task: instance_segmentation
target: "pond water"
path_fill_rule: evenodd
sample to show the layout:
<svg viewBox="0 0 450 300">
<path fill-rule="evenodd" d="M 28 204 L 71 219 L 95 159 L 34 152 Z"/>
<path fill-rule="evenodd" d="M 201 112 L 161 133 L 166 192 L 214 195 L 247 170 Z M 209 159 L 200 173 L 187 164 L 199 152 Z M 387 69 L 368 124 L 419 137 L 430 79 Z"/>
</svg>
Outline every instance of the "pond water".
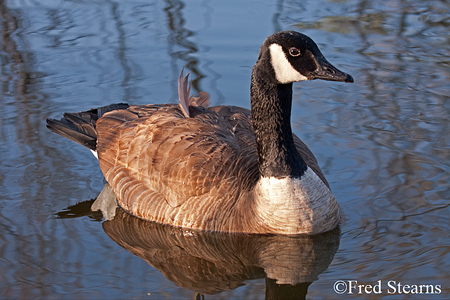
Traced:
<svg viewBox="0 0 450 300">
<path fill-rule="evenodd" d="M 203 295 L 207 299 L 271 299 L 289 297 L 319 299 L 375 298 L 404 299 L 450 299 L 450 141 L 450 3 L 446 1 L 395 0 L 391 1 L 360 0 L 196 1 L 84 1 L 0 0 L 0 106 L 0 298 L 21 299 L 85 299 L 100 298 L 191 299 Z M 177 78 L 182 67 L 191 72 L 195 92 L 208 91 L 213 105 L 225 104 L 249 107 L 250 74 L 261 44 L 268 35 L 281 30 L 298 30 L 312 37 L 330 62 L 356 79 L 354 84 L 318 81 L 295 84 L 292 122 L 295 131 L 313 150 L 345 214 L 339 231 L 316 237 L 250 237 L 203 234 L 164 227 L 142 225 L 141 221 L 121 213 L 112 221 L 104 221 L 99 213 L 89 212 L 89 206 L 103 188 L 105 182 L 95 159 L 88 150 L 47 130 L 44 119 L 116 102 L 135 104 L 176 102 L 177 96 Z"/>
</svg>

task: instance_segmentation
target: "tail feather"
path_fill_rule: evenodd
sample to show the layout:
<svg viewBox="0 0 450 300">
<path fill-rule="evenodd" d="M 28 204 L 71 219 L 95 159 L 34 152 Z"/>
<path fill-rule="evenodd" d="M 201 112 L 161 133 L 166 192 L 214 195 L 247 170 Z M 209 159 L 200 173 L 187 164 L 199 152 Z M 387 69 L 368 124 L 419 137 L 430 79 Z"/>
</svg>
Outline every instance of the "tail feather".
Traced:
<svg viewBox="0 0 450 300">
<path fill-rule="evenodd" d="M 58 120 L 54 119 L 47 119 L 47 128 L 60 135 L 78 143 L 94 151 L 96 150 L 97 139 L 96 122 L 102 115 L 110 111 L 122 109 L 126 109 L 130 106 L 127 104 L 121 103 L 119 104 L 114 104 L 98 108 L 83 112 L 71 113 L 65 113 L 62 119 Z"/>
<path fill-rule="evenodd" d="M 75 126 L 78 131 L 86 134 L 90 136 L 95 137 L 97 133 L 95 129 L 95 125 L 97 120 L 98 120 L 98 115 L 94 114 L 90 112 L 80 112 L 78 113 L 64 113 L 64 119 L 66 120 Z"/>
<path fill-rule="evenodd" d="M 78 143 L 92 150 L 96 150 L 96 134 L 93 136 L 87 134 L 79 131 L 78 127 L 73 124 L 65 119 L 58 120 L 52 119 L 47 119 L 47 128 L 60 135 Z"/>
</svg>

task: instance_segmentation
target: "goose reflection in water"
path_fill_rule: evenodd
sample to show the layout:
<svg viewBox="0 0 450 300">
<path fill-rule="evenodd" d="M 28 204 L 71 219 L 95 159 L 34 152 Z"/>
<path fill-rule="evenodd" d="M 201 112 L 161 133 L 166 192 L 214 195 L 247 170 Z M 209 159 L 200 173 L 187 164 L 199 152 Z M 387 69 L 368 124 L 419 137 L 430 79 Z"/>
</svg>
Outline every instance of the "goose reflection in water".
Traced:
<svg viewBox="0 0 450 300">
<path fill-rule="evenodd" d="M 204 232 L 184 229 L 143 220 L 128 214 L 116 205 L 115 195 L 107 184 L 97 199 L 92 205 L 92 211 L 100 210 L 104 216 L 103 229 L 112 240 L 133 254 L 141 258 L 178 286 L 194 291 L 197 298 L 215 294 L 240 287 L 248 280 L 265 278 L 266 286 L 266 299 L 305 299 L 310 283 L 318 279 L 319 275 L 327 269 L 339 247 L 340 235 L 339 228 L 329 232 L 313 236 L 257 235 Z M 72 213 L 60 212 L 59 217 L 74 217 L 72 206 Z M 88 213 L 77 211 L 77 215 L 85 215 Z"/>
</svg>

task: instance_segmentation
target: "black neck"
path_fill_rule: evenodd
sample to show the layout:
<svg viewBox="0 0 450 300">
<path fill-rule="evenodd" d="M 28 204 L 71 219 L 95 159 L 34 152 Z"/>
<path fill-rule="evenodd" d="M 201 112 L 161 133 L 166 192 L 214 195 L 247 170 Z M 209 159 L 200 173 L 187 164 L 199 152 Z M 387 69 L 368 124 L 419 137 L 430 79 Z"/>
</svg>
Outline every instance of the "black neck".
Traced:
<svg viewBox="0 0 450 300">
<path fill-rule="evenodd" d="M 256 76 L 257 71 L 256 67 L 253 72 L 251 88 L 251 96 L 252 124 L 254 129 L 259 159 L 259 166 L 260 176 L 265 177 L 274 177 L 278 178 L 290 176 L 300 178 L 306 170 L 307 166 L 297 150 L 294 143 L 290 121 L 292 101 L 292 83 L 286 84 L 273 84 L 269 79 L 271 74 L 260 74 Z"/>
</svg>

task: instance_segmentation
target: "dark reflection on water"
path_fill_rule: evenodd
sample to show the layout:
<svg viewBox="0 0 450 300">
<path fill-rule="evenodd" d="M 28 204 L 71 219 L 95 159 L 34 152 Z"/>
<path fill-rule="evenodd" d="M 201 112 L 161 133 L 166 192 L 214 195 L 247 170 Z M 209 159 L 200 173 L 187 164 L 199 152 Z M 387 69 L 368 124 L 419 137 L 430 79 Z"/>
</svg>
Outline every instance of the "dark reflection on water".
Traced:
<svg viewBox="0 0 450 300">
<path fill-rule="evenodd" d="M 177 286 L 145 262 L 119 247 L 101 229 L 96 215 L 80 218 L 55 218 L 54 214 L 81 201 L 95 197 L 104 184 L 97 162 L 78 146 L 45 130 L 45 118 L 120 101 L 136 104 L 173 102 L 176 98 L 176 80 L 183 65 L 191 72 L 195 91 L 208 90 L 213 103 L 249 107 L 250 74 L 262 40 L 274 31 L 292 29 L 304 32 L 316 41 L 329 61 L 354 76 L 355 85 L 341 85 L 334 83 L 310 82 L 294 85 L 293 128 L 315 153 L 346 216 L 339 250 L 331 264 L 308 289 L 308 298 L 335 298 L 333 285 L 336 280 L 357 280 L 362 283 L 393 280 L 407 284 L 425 284 L 442 285 L 441 298 L 449 298 L 450 239 L 449 138 L 450 101 L 450 4 L 446 1 L 395 0 L 391 1 L 354 0 L 340 1 L 167 1 L 10 1 L 0 1 L 0 229 L 0 286 L 4 298 L 142 298 L 155 295 L 159 298 L 192 298 L 192 291 Z M 262 298 L 271 280 L 255 279 L 236 289 L 209 296 L 215 298 Z M 407 298 L 413 295 L 397 294 L 393 298 Z M 73 216 L 74 211 L 65 211 L 66 215 Z M 377 297 L 391 297 L 385 292 Z"/>
<path fill-rule="evenodd" d="M 256 236 L 194 232 L 143 221 L 126 213 L 118 208 L 114 219 L 103 223 L 103 229 L 115 242 L 135 255 L 143 259 L 152 266 L 162 272 L 166 278 L 174 282 L 177 286 L 184 287 L 204 295 L 212 295 L 244 285 L 244 281 L 260 278 L 266 278 L 266 299 L 284 299 L 288 298 L 303 299 L 306 295 L 308 286 L 329 266 L 339 245 L 339 230 L 325 234 L 311 237 L 265 236 Z"/>
<path fill-rule="evenodd" d="M 103 224 L 103 229 L 108 236 L 123 248 L 145 261 L 178 286 L 189 289 L 200 295 L 213 295 L 243 286 L 245 281 L 264 278 L 266 283 L 266 299 L 305 299 L 309 285 L 318 279 L 319 275 L 325 271 L 331 262 L 339 246 L 340 232 L 339 228 L 327 233 L 313 236 L 252 235 L 204 232 L 183 229 L 142 220 L 130 215 L 116 206 L 115 195 L 107 184 L 92 207 L 93 211 L 99 208 L 107 220 Z M 98 213 L 91 211 L 90 207 L 93 201 L 86 201 L 72 206 L 65 210 L 57 213 L 59 218 L 71 218 L 85 216 L 98 219 Z"/>
<path fill-rule="evenodd" d="M 163 226 L 143 221 L 118 210 L 118 213 L 114 219 L 103 224 L 104 231 L 116 242 L 127 250 L 143 259 L 160 271 L 170 280 L 179 286 L 187 288 L 202 294 L 214 294 L 242 286 L 246 280 L 268 277 L 267 285 L 268 293 L 286 294 L 290 293 L 306 295 L 308 284 L 317 280 L 317 276 L 327 268 L 338 248 L 339 232 L 335 232 L 313 237 L 259 236 L 244 236 L 224 234 L 211 234 L 199 232 L 185 231 L 168 226 Z"/>
</svg>

